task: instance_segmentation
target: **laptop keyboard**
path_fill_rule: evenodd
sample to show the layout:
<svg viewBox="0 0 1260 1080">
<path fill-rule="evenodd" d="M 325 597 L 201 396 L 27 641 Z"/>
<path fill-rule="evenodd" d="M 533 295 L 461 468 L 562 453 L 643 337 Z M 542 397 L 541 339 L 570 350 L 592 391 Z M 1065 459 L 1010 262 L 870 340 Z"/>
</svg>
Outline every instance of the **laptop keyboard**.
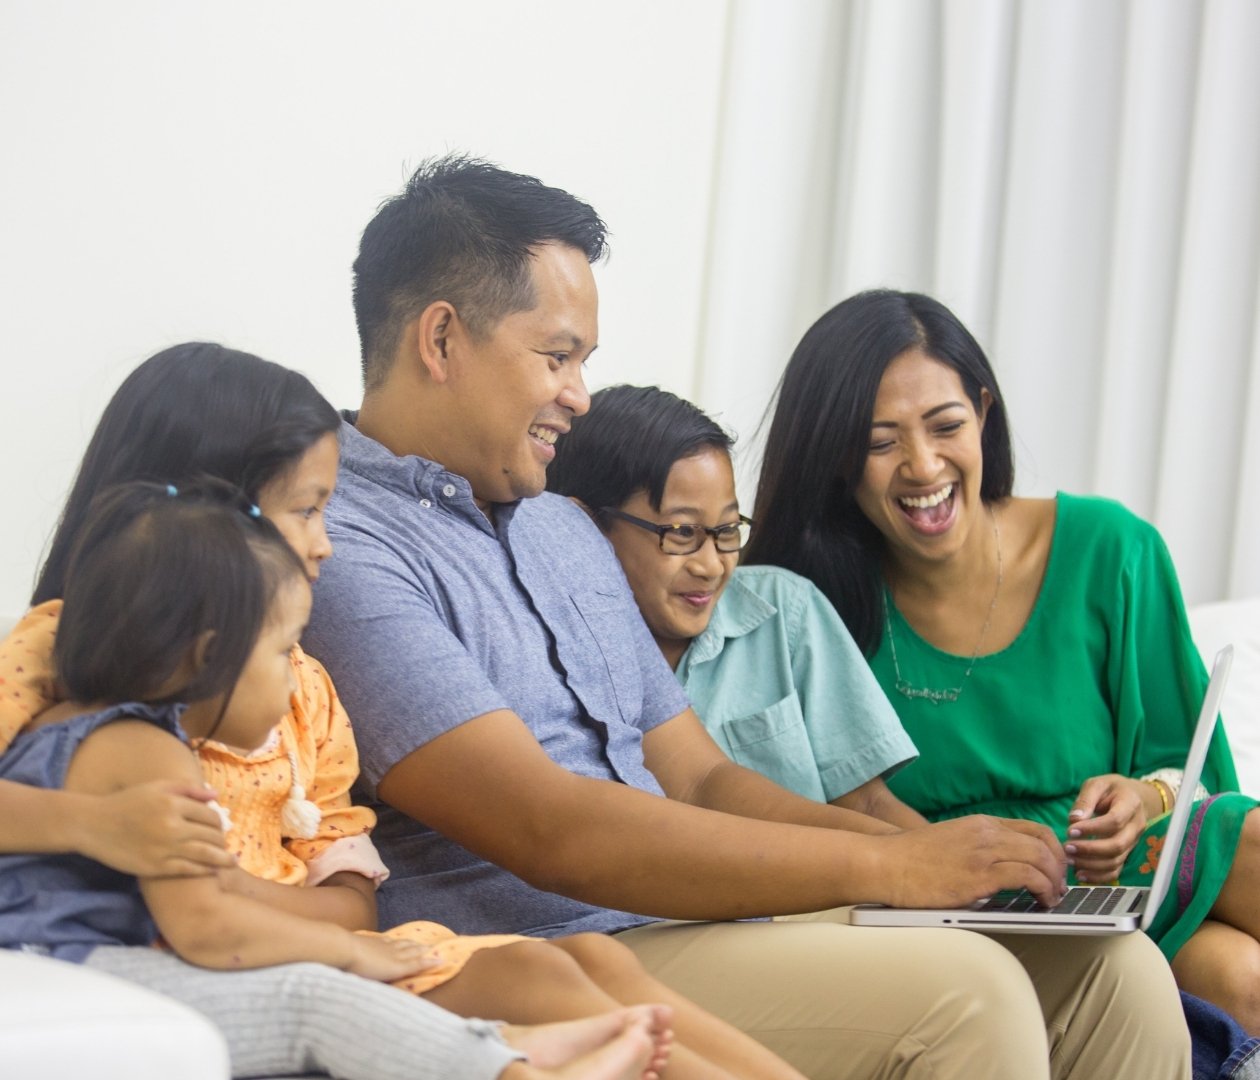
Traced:
<svg viewBox="0 0 1260 1080">
<path fill-rule="evenodd" d="M 1072 887 L 1062 901 L 1053 908 L 1044 908 L 1028 890 L 1009 890 L 997 893 L 977 910 L 985 912 L 999 911 L 1017 913 L 1033 911 L 1052 911 L 1057 914 L 1074 915 L 1112 915 L 1128 890 L 1121 887 L 1097 886 L 1097 887 Z M 1143 893 L 1137 892 L 1126 909 L 1131 911 L 1142 902 Z"/>
</svg>

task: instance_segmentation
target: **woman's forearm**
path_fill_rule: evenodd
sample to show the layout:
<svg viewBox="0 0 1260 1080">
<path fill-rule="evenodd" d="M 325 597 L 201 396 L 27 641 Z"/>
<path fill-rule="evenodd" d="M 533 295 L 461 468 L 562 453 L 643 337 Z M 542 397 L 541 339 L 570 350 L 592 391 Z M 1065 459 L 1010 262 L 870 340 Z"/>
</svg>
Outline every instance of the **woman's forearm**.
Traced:
<svg viewBox="0 0 1260 1080">
<path fill-rule="evenodd" d="M 93 797 L 65 791 L 37 788 L 6 780 L 0 780 L 0 853 L 67 853 L 80 851 L 86 826 L 91 819 L 91 805 L 98 800 Z"/>
<path fill-rule="evenodd" d="M 122 872 L 147 876 L 207 874 L 234 863 L 225 848 L 219 815 L 207 804 L 213 793 L 186 783 L 159 781 L 138 784 L 105 795 L 33 787 L 10 781 L 0 781 L 0 853 L 79 853 Z"/>
</svg>

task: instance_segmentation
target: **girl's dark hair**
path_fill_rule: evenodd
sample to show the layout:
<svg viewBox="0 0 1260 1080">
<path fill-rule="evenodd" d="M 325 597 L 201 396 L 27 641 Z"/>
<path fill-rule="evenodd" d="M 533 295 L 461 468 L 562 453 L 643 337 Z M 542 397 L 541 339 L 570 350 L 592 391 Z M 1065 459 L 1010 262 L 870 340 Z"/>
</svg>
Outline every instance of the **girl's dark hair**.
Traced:
<svg viewBox="0 0 1260 1080">
<path fill-rule="evenodd" d="M 32 605 L 62 596 L 68 559 L 94 495 L 110 486 L 137 480 L 182 484 L 201 474 L 216 477 L 240 488 L 255 502 L 261 489 L 288 470 L 320 437 L 338 430 L 341 421 L 335 409 L 324 399 L 305 376 L 259 357 L 211 343 L 184 343 L 158 353 L 142 363 L 124 381 L 106 407 L 84 455 L 34 591 Z"/>
<path fill-rule="evenodd" d="M 69 559 L 64 600 L 54 645 L 54 664 L 59 681 L 72 700 L 89 703 L 201 701 L 232 690 L 252 650 L 280 586 L 306 577 L 302 563 L 277 530 L 235 488 L 208 481 L 191 492 L 171 495 L 173 488 L 149 483 L 132 483 L 109 489 L 92 501 Z M 204 634 L 211 634 L 203 665 L 185 685 L 170 688 L 170 681 Z"/>
<path fill-rule="evenodd" d="M 556 456 L 547 469 L 547 490 L 579 499 L 592 511 L 602 528 L 611 524 L 597 513 L 603 507 L 618 508 L 640 491 L 645 491 L 652 508 L 659 510 L 670 470 L 676 462 L 710 448 L 729 453 L 734 439 L 693 404 L 659 388 L 618 385 L 594 393 L 588 413 L 573 420 L 570 432 L 558 441 Z"/>
<path fill-rule="evenodd" d="M 885 368 L 906 350 L 917 349 L 956 370 L 971 404 L 979 411 L 983 389 L 991 396 L 981 441 L 983 468 L 981 496 L 985 503 L 1011 495 L 1014 469 L 1006 411 L 993 369 L 976 340 L 946 306 L 922 294 L 875 290 L 854 295 L 828 311 L 807 331 L 791 357 L 780 382 L 766 444 L 753 517 L 757 521 L 742 561 L 780 565 L 809 578 L 833 602 L 859 646 L 871 656 L 882 638 L 881 536 L 854 501 L 868 456 L 875 399 Z"/>
</svg>

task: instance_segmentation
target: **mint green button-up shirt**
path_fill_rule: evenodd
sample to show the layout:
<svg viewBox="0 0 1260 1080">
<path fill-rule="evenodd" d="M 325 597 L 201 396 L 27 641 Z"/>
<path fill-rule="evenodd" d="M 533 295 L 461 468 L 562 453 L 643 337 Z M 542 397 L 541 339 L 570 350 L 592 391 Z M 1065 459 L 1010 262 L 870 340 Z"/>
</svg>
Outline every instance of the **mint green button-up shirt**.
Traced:
<svg viewBox="0 0 1260 1080">
<path fill-rule="evenodd" d="M 729 757 L 803 796 L 829 802 L 875 777 L 888 776 L 917 756 L 917 751 L 837 613 L 820 591 L 807 580 L 780 567 L 737 567 L 705 631 L 694 639 L 681 659 L 676 672 L 703 723 Z"/>
</svg>

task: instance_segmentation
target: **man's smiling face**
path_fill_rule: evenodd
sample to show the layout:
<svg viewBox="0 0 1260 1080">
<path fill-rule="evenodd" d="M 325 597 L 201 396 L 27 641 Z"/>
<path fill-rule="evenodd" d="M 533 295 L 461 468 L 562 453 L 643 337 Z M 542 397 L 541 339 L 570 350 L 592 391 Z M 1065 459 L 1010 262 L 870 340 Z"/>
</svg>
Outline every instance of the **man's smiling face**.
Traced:
<svg viewBox="0 0 1260 1080">
<path fill-rule="evenodd" d="M 589 263 L 581 250 L 548 242 L 533 249 L 532 276 L 536 304 L 530 309 L 507 314 L 485 337 L 465 336 L 463 354 L 451 370 L 451 404 L 459 411 L 459 446 L 451 457 L 462 464 L 457 470 L 469 480 L 478 504 L 508 502 L 539 495 L 545 488 L 546 468 L 555 455 L 554 443 L 568 431 L 572 417 L 584 414 L 590 406 L 581 366 L 597 345 L 597 291 Z"/>
</svg>

